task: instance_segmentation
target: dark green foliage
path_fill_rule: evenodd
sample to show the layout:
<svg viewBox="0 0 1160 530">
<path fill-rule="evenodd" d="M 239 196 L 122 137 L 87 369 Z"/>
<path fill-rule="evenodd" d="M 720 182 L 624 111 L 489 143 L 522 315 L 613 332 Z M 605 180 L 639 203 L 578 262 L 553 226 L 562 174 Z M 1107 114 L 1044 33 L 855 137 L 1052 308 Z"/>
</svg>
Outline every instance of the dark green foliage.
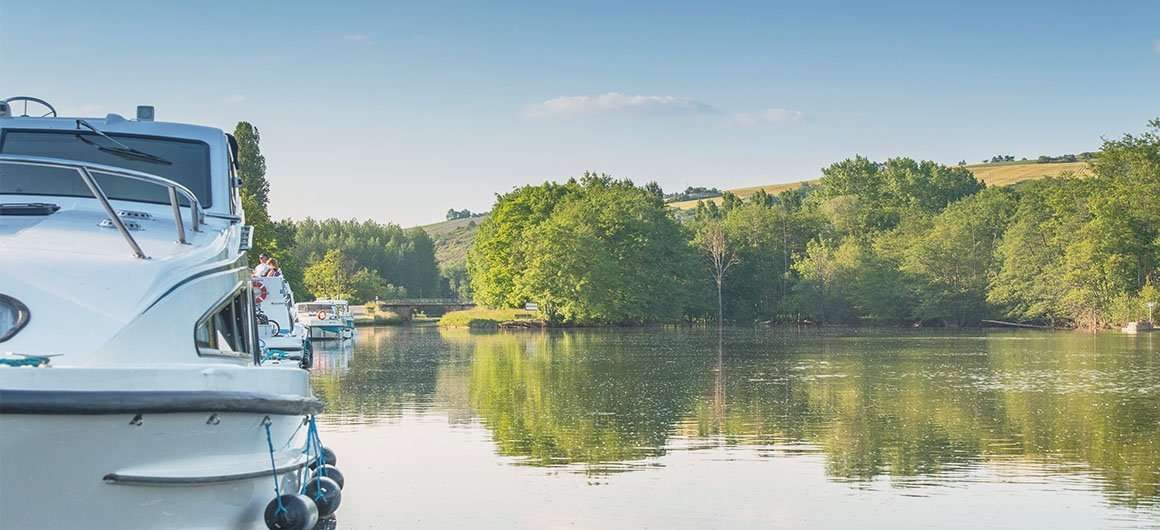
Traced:
<svg viewBox="0 0 1160 530">
<path fill-rule="evenodd" d="M 382 298 L 397 297 L 401 287 L 411 297 L 432 297 L 441 295 L 441 283 L 434 256 L 434 244 L 422 229 L 405 230 L 396 225 L 363 221 L 330 219 L 318 221 L 308 218 L 304 220 L 286 224 L 285 230 L 293 232 L 294 245 L 290 254 L 296 262 L 311 266 L 319 263 L 333 250 L 341 251 L 341 261 L 347 277 L 354 278 L 359 271 L 365 270 L 376 279 L 363 284 L 372 286 L 360 293 L 371 300 L 375 296 Z M 342 277 L 331 271 L 325 278 Z M 354 302 L 364 302 L 364 296 L 357 296 Z M 313 290 L 308 280 L 305 287 Z"/>
<path fill-rule="evenodd" d="M 465 219 L 482 215 L 474 213 L 467 209 L 459 210 L 449 209 L 446 215 L 446 220 L 448 221 L 460 219 Z"/>
<path fill-rule="evenodd" d="M 718 188 L 697 187 L 689 186 L 683 192 L 667 194 L 662 194 L 666 203 L 669 202 L 676 202 L 690 200 L 696 200 L 721 196 L 721 192 Z"/>
<path fill-rule="evenodd" d="M 456 264 L 441 269 L 442 297 L 451 298 L 468 301 L 473 299 L 469 276 L 465 264 Z"/>
</svg>

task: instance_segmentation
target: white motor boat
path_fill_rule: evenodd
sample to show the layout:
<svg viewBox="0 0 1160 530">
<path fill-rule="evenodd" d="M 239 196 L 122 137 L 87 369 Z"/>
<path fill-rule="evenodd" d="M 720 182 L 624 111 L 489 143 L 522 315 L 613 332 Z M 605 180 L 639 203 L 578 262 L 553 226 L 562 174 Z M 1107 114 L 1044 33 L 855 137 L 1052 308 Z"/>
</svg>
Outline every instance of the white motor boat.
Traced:
<svg viewBox="0 0 1160 530">
<path fill-rule="evenodd" d="M 263 361 L 275 361 L 290 360 L 299 361 L 303 368 L 309 369 L 312 363 L 312 349 L 307 330 L 298 319 L 293 292 L 288 282 L 281 276 L 274 277 L 253 277 L 251 282 L 254 295 L 259 343 Z"/>
<path fill-rule="evenodd" d="M 308 523 L 310 506 L 294 504 L 304 480 L 312 453 L 303 453 L 321 404 L 312 393 L 307 372 L 294 364 L 260 367 L 250 274 L 246 258 L 250 235 L 243 223 L 235 174 L 236 143 L 220 129 L 152 121 L 152 107 L 139 107 L 137 118 L 62 118 L 42 100 L 21 97 L 0 101 L 0 467 L 0 527 L 16 529 L 115 528 L 120 529 L 265 528 L 264 513 L 273 506 L 275 517 L 287 517 L 286 504 L 274 505 L 276 485 L 287 505 Z M 12 104 L 43 103 L 48 111 L 43 117 L 11 116 Z"/>
<path fill-rule="evenodd" d="M 354 333 L 354 320 L 346 300 L 336 300 L 320 299 L 312 302 L 300 303 L 296 306 L 299 320 L 307 327 L 309 339 L 335 339 L 340 340 L 352 338 Z"/>
</svg>

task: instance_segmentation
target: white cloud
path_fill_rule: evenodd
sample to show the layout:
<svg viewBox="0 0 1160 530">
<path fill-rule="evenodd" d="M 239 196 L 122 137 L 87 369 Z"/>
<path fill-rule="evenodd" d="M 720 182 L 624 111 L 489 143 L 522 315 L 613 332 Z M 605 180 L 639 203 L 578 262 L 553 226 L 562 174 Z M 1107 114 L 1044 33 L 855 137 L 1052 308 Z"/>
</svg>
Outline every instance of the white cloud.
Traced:
<svg viewBox="0 0 1160 530">
<path fill-rule="evenodd" d="M 778 108 L 770 108 L 761 111 L 735 114 L 734 119 L 737 123 L 745 125 L 768 124 L 784 124 L 798 122 L 802 120 L 804 116 L 802 112 L 794 110 Z"/>
<path fill-rule="evenodd" d="M 567 96 L 554 98 L 529 106 L 525 110 L 526 116 L 534 117 L 572 116 L 586 114 L 639 113 L 711 113 L 716 111 L 711 105 L 687 97 L 667 96 L 627 95 L 614 92 L 592 96 Z"/>
<path fill-rule="evenodd" d="M 236 95 L 230 95 L 224 98 L 223 102 L 230 104 L 236 104 L 244 102 L 247 100 L 247 97 L 243 95 L 239 95 L 235 94 Z"/>
<path fill-rule="evenodd" d="M 368 35 L 359 33 L 349 34 L 343 35 L 342 39 L 349 42 L 368 43 L 372 40 L 370 38 Z"/>
</svg>

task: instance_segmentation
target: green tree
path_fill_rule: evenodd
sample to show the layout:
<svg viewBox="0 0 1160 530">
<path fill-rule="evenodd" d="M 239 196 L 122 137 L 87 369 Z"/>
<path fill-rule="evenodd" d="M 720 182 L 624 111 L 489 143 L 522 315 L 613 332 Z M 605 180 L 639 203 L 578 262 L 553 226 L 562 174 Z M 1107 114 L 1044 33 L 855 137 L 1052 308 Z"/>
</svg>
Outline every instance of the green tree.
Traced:
<svg viewBox="0 0 1160 530">
<path fill-rule="evenodd" d="M 339 249 L 332 249 L 326 253 L 325 257 L 305 269 L 304 276 L 304 284 L 317 298 L 344 299 L 356 304 L 361 304 L 376 298 L 385 299 L 406 297 L 406 290 L 390 285 L 375 272 L 363 267 L 359 267 Z"/>
<path fill-rule="evenodd" d="M 684 309 L 685 288 L 695 259 L 686 234 L 665 207 L 659 188 L 637 187 L 629 181 L 588 173 L 578 181 L 528 186 L 499 197 L 490 217 L 483 223 L 467 259 L 476 301 L 489 305 L 515 307 L 535 301 L 552 320 L 580 324 L 636 323 L 680 318 Z"/>
<path fill-rule="evenodd" d="M 283 262 L 279 242 L 267 209 L 268 207 L 270 186 L 266 178 L 266 161 L 260 150 L 260 135 L 258 129 L 248 122 L 238 122 L 233 135 L 238 144 L 237 165 L 237 174 L 242 184 L 240 190 L 241 204 L 246 222 L 253 227 L 253 239 L 250 260 L 251 265 L 256 265 L 259 254 L 264 253 L 279 259 L 280 264 Z"/>
<path fill-rule="evenodd" d="M 976 179 L 970 171 L 961 167 L 949 167 L 929 161 L 917 162 L 908 158 L 894 158 L 880 164 L 859 156 L 833 164 L 824 169 L 820 188 L 810 197 L 816 205 L 828 205 L 830 215 L 841 223 L 838 229 L 855 236 L 894 228 L 909 212 L 937 213 L 948 205 L 983 189 L 984 185 Z"/>
<path fill-rule="evenodd" d="M 1079 190 L 1084 185 L 1081 181 L 1066 179 L 1047 179 L 1027 185 L 1020 190 L 1017 208 L 996 250 L 997 272 L 990 280 L 987 292 L 987 300 L 1004 308 L 1007 316 L 1020 321 L 1042 321 L 1053 324 L 1070 320 L 1070 314 L 1062 304 L 1067 288 L 1062 280 L 1063 271 L 1062 262 L 1064 251 L 1072 236 L 1086 221 L 1086 209 L 1064 208 L 1060 206 L 1075 205 L 1087 195 Z"/>
<path fill-rule="evenodd" d="M 567 186 L 549 182 L 538 186 L 526 186 L 498 197 L 490 215 L 483 221 L 468 253 L 468 270 L 476 302 L 492 306 L 515 307 L 521 306 L 530 299 L 520 278 L 527 266 L 526 242 L 540 224 L 545 222 L 565 196 L 578 192 L 574 182 Z"/>
<path fill-rule="evenodd" d="M 959 325 L 973 324 L 988 316 L 990 309 L 986 301 L 986 290 L 990 279 L 996 271 L 995 250 L 1015 207 L 1015 198 L 1009 190 L 995 188 L 955 203 L 934 218 L 932 228 L 909 247 L 901 269 L 917 278 L 917 305 L 914 316 L 920 320 L 938 320 Z"/>
<path fill-rule="evenodd" d="M 1100 153 L 1092 160 L 1093 177 L 1049 179 L 1022 187 L 1016 216 L 999 247 L 1001 267 L 991 283 L 987 298 L 1006 307 L 1008 314 L 1017 318 L 1076 322 L 1080 327 L 1097 328 L 1116 324 L 1130 317 L 1139 290 L 1156 277 L 1160 248 L 1160 120 L 1152 120 L 1149 132 L 1106 141 Z"/>
<path fill-rule="evenodd" d="M 434 296 L 441 292 L 441 281 L 434 253 L 434 243 L 424 231 L 418 228 L 406 230 L 392 224 L 385 225 L 371 221 L 340 220 L 336 219 L 315 220 L 308 218 L 297 222 L 289 223 L 286 229 L 291 232 L 294 245 L 290 254 L 298 263 L 314 263 L 322 259 L 331 250 L 340 250 L 348 260 L 355 264 L 355 268 L 366 268 L 374 272 L 389 284 L 404 288 L 414 296 Z"/>
<path fill-rule="evenodd" d="M 318 298 L 342 299 L 351 300 L 354 295 L 354 288 L 348 271 L 349 263 L 341 250 L 331 250 L 320 260 L 307 267 L 304 272 L 304 282 L 307 288 Z"/>
</svg>

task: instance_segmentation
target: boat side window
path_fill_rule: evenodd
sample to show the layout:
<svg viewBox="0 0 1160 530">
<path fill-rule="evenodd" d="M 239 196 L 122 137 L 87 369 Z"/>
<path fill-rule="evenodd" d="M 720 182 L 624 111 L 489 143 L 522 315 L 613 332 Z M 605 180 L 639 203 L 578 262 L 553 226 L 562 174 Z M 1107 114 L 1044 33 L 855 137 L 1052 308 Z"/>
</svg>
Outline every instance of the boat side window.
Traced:
<svg viewBox="0 0 1160 530">
<path fill-rule="evenodd" d="M 250 357 L 253 352 L 253 317 L 246 299 L 250 296 L 248 290 L 241 288 L 199 321 L 195 330 L 195 340 L 199 355 L 242 357 Z"/>
</svg>

